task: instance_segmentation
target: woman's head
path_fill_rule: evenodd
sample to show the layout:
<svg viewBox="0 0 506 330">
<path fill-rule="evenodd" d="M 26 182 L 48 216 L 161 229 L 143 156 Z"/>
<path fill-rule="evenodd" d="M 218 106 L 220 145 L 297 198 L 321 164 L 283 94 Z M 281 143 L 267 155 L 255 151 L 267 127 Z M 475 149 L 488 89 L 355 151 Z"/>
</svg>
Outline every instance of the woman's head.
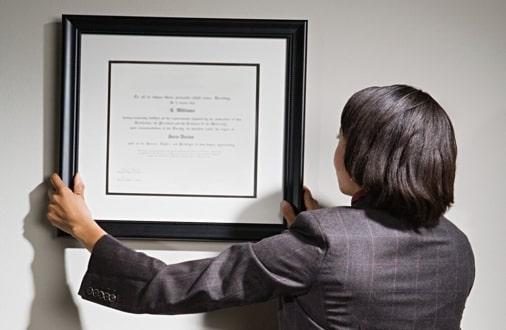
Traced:
<svg viewBox="0 0 506 330">
<path fill-rule="evenodd" d="M 336 151 L 335 164 L 341 190 L 345 193 L 353 193 L 359 187 L 363 188 L 373 197 L 376 207 L 384 209 L 397 216 L 404 217 L 415 226 L 429 226 L 437 224 L 439 218 L 453 202 L 453 190 L 457 149 L 452 124 L 447 114 L 437 102 L 427 93 L 406 85 L 394 85 L 382 87 L 370 87 L 355 93 L 347 102 L 341 115 L 341 139 Z"/>
</svg>

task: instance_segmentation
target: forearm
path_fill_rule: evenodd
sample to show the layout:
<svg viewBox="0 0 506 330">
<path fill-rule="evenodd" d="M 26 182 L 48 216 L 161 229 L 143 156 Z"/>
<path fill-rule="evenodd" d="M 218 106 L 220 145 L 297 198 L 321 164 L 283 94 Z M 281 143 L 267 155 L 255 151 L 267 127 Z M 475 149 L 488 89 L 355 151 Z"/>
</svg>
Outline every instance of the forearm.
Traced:
<svg viewBox="0 0 506 330">
<path fill-rule="evenodd" d="M 256 243 L 241 243 L 232 245 L 215 257 L 168 265 L 159 260 L 128 248 L 110 235 L 103 236 L 95 243 L 89 265 L 81 286 L 79 293 L 85 299 L 110 307 L 132 313 L 175 314 L 194 313 L 264 301 L 279 296 L 302 294 L 306 292 L 314 280 L 325 254 L 326 242 L 317 221 L 308 215 L 301 214 L 289 230 Z"/>
<path fill-rule="evenodd" d="M 262 271 L 252 256 L 251 247 L 247 244 L 237 244 L 226 250 L 216 257 L 168 265 L 159 260 L 128 248 L 110 236 L 101 239 L 93 251 L 89 266 L 82 283 L 79 293 L 85 299 L 117 309 L 133 313 L 168 314 L 179 314 L 203 312 L 227 307 L 268 300 L 274 294 L 274 290 L 267 279 L 262 276 Z M 109 297 L 114 296 L 113 302 Z"/>
</svg>

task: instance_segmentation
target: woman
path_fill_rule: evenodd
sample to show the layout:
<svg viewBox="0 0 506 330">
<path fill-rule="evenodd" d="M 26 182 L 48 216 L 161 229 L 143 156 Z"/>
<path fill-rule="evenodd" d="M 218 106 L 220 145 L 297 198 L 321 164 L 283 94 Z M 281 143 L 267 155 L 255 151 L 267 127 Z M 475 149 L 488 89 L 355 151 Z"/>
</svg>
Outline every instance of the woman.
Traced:
<svg viewBox="0 0 506 330">
<path fill-rule="evenodd" d="M 54 188 L 48 211 L 48 218 L 51 223 L 76 237 L 93 253 L 79 292 L 83 298 L 114 308 L 133 313 L 171 314 L 200 312 L 263 301 L 279 297 L 279 329 L 459 329 L 465 302 L 474 281 L 474 257 L 466 236 L 442 215 L 453 202 L 453 188 L 455 173 L 456 145 L 452 125 L 445 111 L 427 93 L 408 86 L 369 87 L 354 94 L 343 108 L 341 127 L 334 162 L 340 190 L 352 198 L 351 207 L 318 208 L 308 189 L 304 195 L 307 210 L 296 217 L 290 205 L 284 202 L 281 208 L 290 228 L 279 234 L 254 243 L 234 244 L 216 257 L 170 265 L 128 248 L 106 233 L 93 221 L 84 201 L 84 189 L 80 177 L 76 175 L 74 191 L 66 187 L 57 175 L 50 177 Z"/>
</svg>

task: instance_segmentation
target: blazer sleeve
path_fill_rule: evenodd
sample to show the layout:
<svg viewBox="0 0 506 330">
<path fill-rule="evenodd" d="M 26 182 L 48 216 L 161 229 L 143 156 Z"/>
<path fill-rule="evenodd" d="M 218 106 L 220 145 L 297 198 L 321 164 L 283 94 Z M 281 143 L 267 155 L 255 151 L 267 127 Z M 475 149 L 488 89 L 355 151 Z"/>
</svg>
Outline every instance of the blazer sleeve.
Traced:
<svg viewBox="0 0 506 330">
<path fill-rule="evenodd" d="M 326 242 L 317 220 L 308 212 L 303 212 L 296 219 L 290 228 L 279 234 L 254 243 L 249 242 L 234 244 L 215 257 L 190 261 L 168 265 L 157 259 L 131 249 L 109 235 L 103 236 L 96 244 L 92 252 L 86 273 L 82 281 L 79 293 L 84 299 L 130 313 L 175 314 L 195 313 L 264 301 L 280 296 L 303 294 L 312 284 L 318 272 L 326 250 Z"/>
</svg>

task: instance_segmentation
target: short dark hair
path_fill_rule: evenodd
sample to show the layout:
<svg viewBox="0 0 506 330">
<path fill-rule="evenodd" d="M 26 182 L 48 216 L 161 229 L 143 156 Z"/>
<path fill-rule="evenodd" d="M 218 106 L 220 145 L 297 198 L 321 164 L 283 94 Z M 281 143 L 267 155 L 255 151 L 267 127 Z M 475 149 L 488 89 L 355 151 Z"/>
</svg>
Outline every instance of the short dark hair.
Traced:
<svg viewBox="0 0 506 330">
<path fill-rule="evenodd" d="M 454 200 L 453 193 L 456 165 L 457 148 L 452 124 L 446 112 L 429 94 L 407 85 L 394 85 L 390 86 L 366 88 L 354 94 L 345 105 L 341 117 L 341 132 L 346 141 L 344 164 L 347 170 L 354 181 L 366 190 L 368 195 L 372 196 L 376 207 L 387 211 L 394 215 L 404 218 L 415 227 L 428 227 L 436 225 Z"/>
</svg>

